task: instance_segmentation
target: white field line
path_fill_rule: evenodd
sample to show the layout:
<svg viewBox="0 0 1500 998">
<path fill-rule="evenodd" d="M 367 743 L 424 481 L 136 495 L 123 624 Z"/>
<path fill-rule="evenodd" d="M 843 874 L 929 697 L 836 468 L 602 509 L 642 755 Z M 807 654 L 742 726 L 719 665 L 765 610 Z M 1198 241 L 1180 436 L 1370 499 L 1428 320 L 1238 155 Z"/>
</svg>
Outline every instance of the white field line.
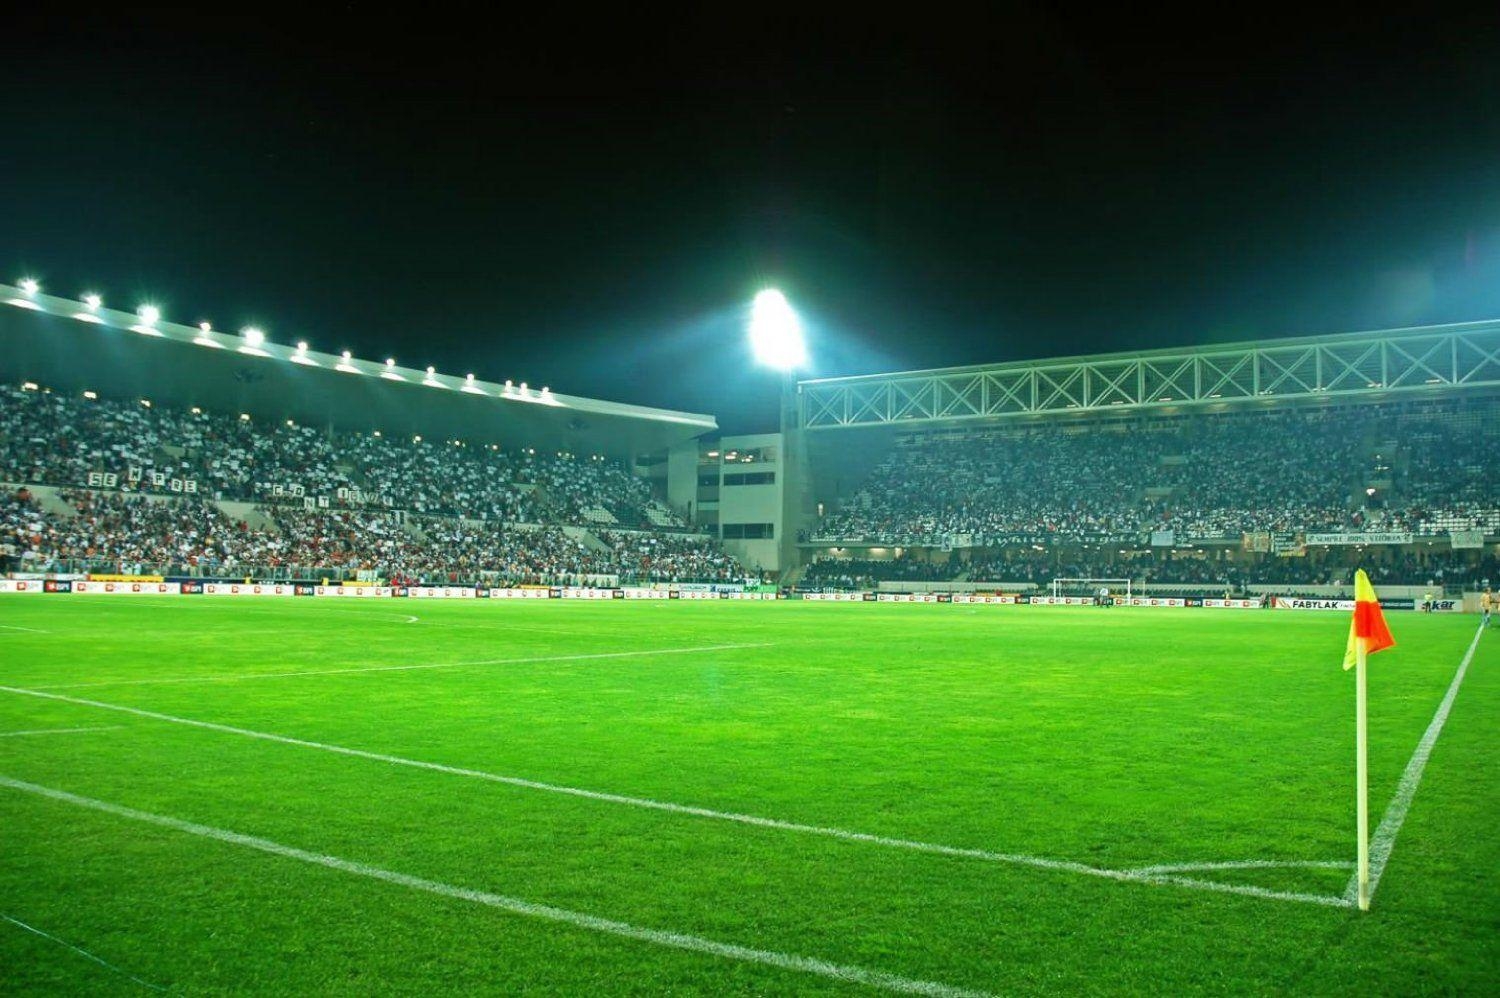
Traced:
<svg viewBox="0 0 1500 998">
<path fill-rule="evenodd" d="M 278 673 L 249 673 L 188 677 L 177 677 L 43 685 L 35 688 L 49 690 L 94 688 L 108 686 L 121 686 L 224 682 L 351 674 L 445 669 L 494 665 L 540 663 L 657 656 L 752 648 L 769 647 L 772 643 L 761 642 L 614 652 L 476 660 L 446 663 L 429 663 L 405 665 L 351 667 L 335 669 L 298 671 Z"/>
<path fill-rule="evenodd" d="M 0 914 L 0 919 L 27 931 L 64 947 L 144 988 L 155 991 L 165 991 L 165 988 L 141 979 L 81 948 L 8 915 Z"/>
<path fill-rule="evenodd" d="M 117 730 L 122 726 L 116 725 L 100 726 L 64 728 L 17 730 L 13 731 L 0 731 L 0 738 L 11 737 L 46 735 L 68 734 L 103 731 Z"/>
<path fill-rule="evenodd" d="M 1248 860 L 1238 861 L 1220 861 L 1155 864 L 1149 866 L 1133 868 L 1132 872 L 1140 874 L 1155 874 L 1241 870 L 1280 869 L 1326 869 L 1347 870 L 1356 866 L 1353 862 L 1336 860 L 1326 861 Z"/>
<path fill-rule="evenodd" d="M 1395 793 L 1370 841 L 1370 873 L 1369 894 L 1372 901 L 1435 744 L 1446 722 L 1457 694 L 1485 630 L 1481 623 L 1460 663 L 1447 691 L 1403 772 Z M 1358 871 L 1350 877 L 1344 897 L 1352 901 L 1358 893 Z"/>
<path fill-rule="evenodd" d="M 133 607 L 143 606 L 164 607 L 179 609 L 185 606 L 193 606 L 222 608 L 233 605 L 238 613 L 261 611 L 279 611 L 281 606 L 261 604 L 247 605 L 255 597 L 240 597 L 201 595 L 184 602 L 164 599 L 157 597 L 129 603 Z M 420 618 L 414 615 L 394 613 L 379 610 L 367 611 L 358 610 L 348 607 L 334 607 L 322 605 L 307 605 L 309 601 L 289 597 L 285 599 L 299 606 L 299 613 L 315 612 L 352 614 L 371 619 L 391 619 L 406 623 L 418 623 Z"/>
<path fill-rule="evenodd" d="M 0 629 L 31 633 L 44 634 L 52 633 L 50 631 L 34 628 L 12 625 L 0 624 Z"/>
<path fill-rule="evenodd" d="M 548 783 L 525 778 L 451 766 L 273 734 L 34 689 L 0 686 L 0 692 L 4 692 L 114 711 L 155 720 L 389 764 L 608 803 L 757 827 L 819 836 L 839 840 L 952 857 L 1066 872 L 1125 882 L 1173 886 L 1271 899 L 1347 908 L 1351 903 L 1342 897 L 1270 890 L 1258 887 L 1189 878 L 1174 874 L 1110 869 L 1065 860 L 944 845 L 788 821 Z"/>
<path fill-rule="evenodd" d="M 666 947 L 820 976 L 838 981 L 869 986 L 902 993 L 957 998 L 983 995 L 978 992 L 861 967 L 836 964 L 818 959 L 736 945 L 687 934 L 644 927 L 599 916 L 421 878 L 346 859 L 312 852 L 261 838 L 139 810 L 1 776 L 0 785 L 53 800 L 200 837 L 444 897 L 478 904 L 520 915 Z"/>
</svg>

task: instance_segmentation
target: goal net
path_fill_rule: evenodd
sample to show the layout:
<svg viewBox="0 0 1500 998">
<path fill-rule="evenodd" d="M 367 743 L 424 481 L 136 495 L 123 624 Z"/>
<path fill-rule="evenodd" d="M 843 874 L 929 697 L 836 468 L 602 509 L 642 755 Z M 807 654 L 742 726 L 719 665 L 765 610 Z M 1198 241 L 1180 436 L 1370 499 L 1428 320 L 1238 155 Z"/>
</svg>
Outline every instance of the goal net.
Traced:
<svg viewBox="0 0 1500 998">
<path fill-rule="evenodd" d="M 1101 595 L 1101 590 L 1108 590 L 1108 597 L 1128 599 L 1132 597 L 1132 580 L 1128 578 L 1054 578 L 1050 584 L 1050 595 L 1054 597 L 1097 597 Z"/>
</svg>

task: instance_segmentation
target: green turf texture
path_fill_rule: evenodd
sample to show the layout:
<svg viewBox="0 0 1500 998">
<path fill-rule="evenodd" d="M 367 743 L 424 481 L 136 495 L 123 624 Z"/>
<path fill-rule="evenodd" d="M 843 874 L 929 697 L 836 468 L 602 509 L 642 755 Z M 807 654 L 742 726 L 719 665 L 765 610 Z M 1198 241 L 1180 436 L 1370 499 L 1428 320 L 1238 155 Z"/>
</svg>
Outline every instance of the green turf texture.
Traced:
<svg viewBox="0 0 1500 998">
<path fill-rule="evenodd" d="M 55 692 L 312 741 L 586 789 L 920 841 L 1127 868 L 1164 862 L 1353 860 L 1353 678 L 1339 668 L 1348 622 L 1344 613 L 839 604 L 362 601 L 0 596 L 0 684 Z M 1500 748 L 1500 637 L 1486 635 L 1477 651 L 1369 913 L 934 855 L 558 795 L 8 693 L 0 694 L 0 731 L 111 726 L 96 732 L 0 738 L 0 775 L 402 873 L 662 930 L 993 993 L 1484 993 L 1500 978 Z M 443 898 L 0 788 L 0 910 L 176 993 L 857 993 L 868 989 L 808 974 L 655 946 Z M 1379 819 L 1474 635 L 1475 617 L 1390 614 L 1399 647 L 1371 659 L 1371 826 Z M 144 993 L 139 984 L 0 920 L 0 993 Z M 1339 895 L 1346 872 L 1285 868 L 1201 875 L 1281 891 Z M 765 647 L 256 679 L 261 674 L 760 644 Z"/>
</svg>

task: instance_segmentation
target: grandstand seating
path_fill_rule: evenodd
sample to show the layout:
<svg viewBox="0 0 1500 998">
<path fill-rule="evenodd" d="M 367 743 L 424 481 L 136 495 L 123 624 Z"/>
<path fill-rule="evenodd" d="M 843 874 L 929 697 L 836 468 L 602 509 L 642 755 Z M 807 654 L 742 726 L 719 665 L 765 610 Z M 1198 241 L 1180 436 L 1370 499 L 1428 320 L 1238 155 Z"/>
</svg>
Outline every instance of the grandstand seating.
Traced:
<svg viewBox="0 0 1500 998">
<path fill-rule="evenodd" d="M 395 441 L 368 434 L 333 433 L 288 425 L 266 425 L 210 413 L 68 398 L 49 393 L 0 387 L 0 479 L 22 487 L 0 499 L 0 556 L 10 570 L 84 569 L 177 574 L 306 578 L 367 572 L 386 578 L 441 582 L 580 582 L 614 576 L 645 581 L 743 581 L 746 571 L 709 539 L 684 534 L 681 520 L 651 496 L 650 486 L 613 461 L 466 445 L 462 442 Z M 569 525 L 612 528 L 590 546 Z M 253 502 L 253 515 L 230 517 L 221 502 Z M 57 496 L 45 504 L 30 489 L 59 486 Z"/>
<path fill-rule="evenodd" d="M 1134 540 L 1155 530 L 1172 530 L 1179 540 L 1238 539 L 1244 532 L 1500 530 L 1500 464 L 1493 455 L 1492 419 L 1450 419 L 1441 414 L 1382 414 L 1370 407 L 1225 415 L 1175 420 L 1147 419 L 1110 425 L 1049 423 L 1027 428 L 913 433 L 902 436 L 858 492 L 811 533 L 814 541 L 879 543 L 884 545 L 988 547 L 1031 537 L 1078 541 Z M 1392 484 L 1367 500 L 1364 488 L 1378 479 Z M 1382 453 L 1382 438 L 1394 438 L 1396 453 Z"/>
</svg>

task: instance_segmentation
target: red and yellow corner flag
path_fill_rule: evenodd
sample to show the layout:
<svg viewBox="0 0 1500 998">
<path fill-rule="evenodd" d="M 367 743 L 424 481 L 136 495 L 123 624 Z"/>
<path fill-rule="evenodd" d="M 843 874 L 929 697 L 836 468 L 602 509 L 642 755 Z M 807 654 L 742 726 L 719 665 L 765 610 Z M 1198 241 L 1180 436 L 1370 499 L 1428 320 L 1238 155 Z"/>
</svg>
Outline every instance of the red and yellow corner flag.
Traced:
<svg viewBox="0 0 1500 998">
<path fill-rule="evenodd" d="M 1384 619 L 1380 603 L 1365 571 L 1361 569 L 1355 573 L 1355 605 L 1343 665 L 1346 671 L 1356 664 L 1358 638 L 1366 638 L 1366 652 L 1372 654 L 1393 646 L 1395 642 Z"/>
</svg>

